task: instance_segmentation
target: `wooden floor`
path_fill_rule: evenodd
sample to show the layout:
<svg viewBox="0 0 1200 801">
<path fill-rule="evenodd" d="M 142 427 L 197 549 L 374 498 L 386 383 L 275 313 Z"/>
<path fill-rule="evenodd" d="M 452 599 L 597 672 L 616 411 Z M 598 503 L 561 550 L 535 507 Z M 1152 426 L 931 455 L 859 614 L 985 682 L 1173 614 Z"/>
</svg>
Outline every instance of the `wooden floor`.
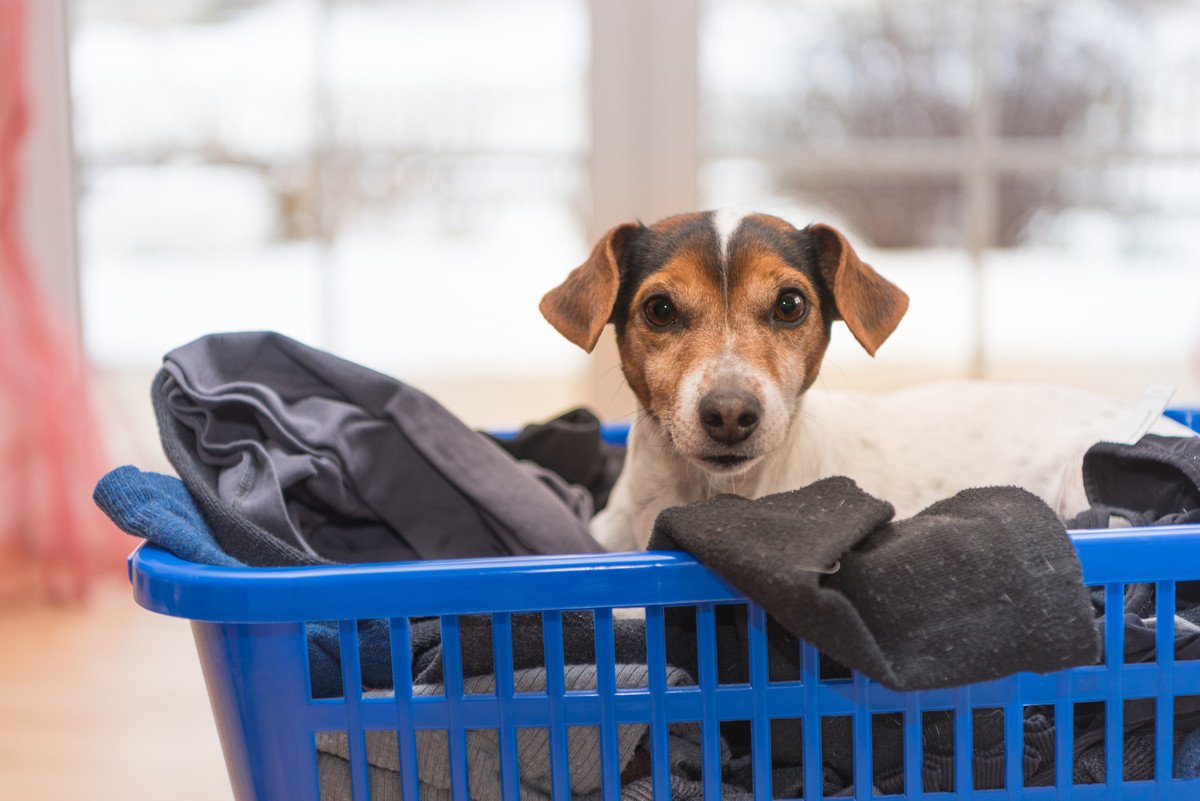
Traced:
<svg viewBox="0 0 1200 801">
<path fill-rule="evenodd" d="M 85 606 L 74 608 L 31 608 L 0 613 L 0 801 L 159 801 L 227 801 L 232 799 L 188 623 L 147 612 L 134 604 L 127 584 L 114 578 L 97 589 Z"/>
</svg>

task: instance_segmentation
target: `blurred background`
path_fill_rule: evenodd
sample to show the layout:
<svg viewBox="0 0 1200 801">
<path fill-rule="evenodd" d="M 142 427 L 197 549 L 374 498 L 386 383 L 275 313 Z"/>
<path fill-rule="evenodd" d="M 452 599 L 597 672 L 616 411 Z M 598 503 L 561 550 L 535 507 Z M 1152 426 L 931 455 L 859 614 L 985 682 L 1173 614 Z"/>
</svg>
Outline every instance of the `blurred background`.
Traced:
<svg viewBox="0 0 1200 801">
<path fill-rule="evenodd" d="M 100 526 L 87 508 L 56 508 L 54 499 L 85 498 L 100 470 L 122 462 L 165 471 L 148 400 L 149 382 L 165 351 L 209 331 L 272 328 L 423 387 L 473 426 L 516 424 L 585 403 L 611 419 L 632 411 L 610 340 L 590 359 L 557 336 L 536 311 L 538 298 L 585 257 L 594 238 L 618 221 L 730 205 L 841 226 L 869 262 L 911 294 L 911 313 L 874 361 L 839 330 L 821 376 L 826 386 L 874 390 L 953 375 L 1056 381 L 1135 398 L 1150 381 L 1177 385 L 1176 404 L 1200 404 L 1200 2 L 1196 0 L 973 0 L 969 2 L 826 0 L 0 0 L 0 44 L 14 60 L 0 75 L 0 127 L 9 113 L 9 183 L 0 168 L 0 229 L 8 228 L 6 284 L 1 284 L 0 455 L 0 644 L 50 632 L 46 648 L 0 649 L 0 787 L 35 787 L 12 797 L 95 796 L 99 774 L 119 791 L 126 770 L 151 791 L 126 797 L 222 798 L 228 793 L 185 627 L 132 609 L 125 587 L 102 581 L 75 612 L 28 608 L 31 598 L 78 599 L 94 573 L 117 564 L 133 542 Z M 88 715 L 100 720 L 112 753 L 47 795 L 54 759 L 30 730 L 89 741 Z M 37 711 L 38 680 L 86 694 L 62 700 L 62 721 Z M 81 673 L 83 641 L 113 660 Z M 151 694 L 137 715 L 124 692 Z"/>
<path fill-rule="evenodd" d="M 75 0 L 70 4 L 72 101 L 77 170 L 80 312 L 85 347 L 106 392 L 122 392 L 123 423 L 144 429 L 146 381 L 166 350 L 211 330 L 271 327 L 425 387 L 474 425 L 515 423 L 583 400 L 612 416 L 629 410 L 598 382 L 615 361 L 610 351 L 593 362 L 555 335 L 535 310 L 539 297 L 585 257 L 595 236 L 617 222 L 701 208 L 737 206 L 774 212 L 799 225 L 820 219 L 843 226 L 878 268 L 910 292 L 914 311 L 874 363 L 839 336 L 825 380 L 868 388 L 966 374 L 1058 380 L 1136 396 L 1148 380 L 1170 381 L 1200 401 L 1200 70 L 1200 5 L 1193 2 L 796 2 L 773 0 L 590 4 L 584 0 L 172 0 Z"/>
</svg>

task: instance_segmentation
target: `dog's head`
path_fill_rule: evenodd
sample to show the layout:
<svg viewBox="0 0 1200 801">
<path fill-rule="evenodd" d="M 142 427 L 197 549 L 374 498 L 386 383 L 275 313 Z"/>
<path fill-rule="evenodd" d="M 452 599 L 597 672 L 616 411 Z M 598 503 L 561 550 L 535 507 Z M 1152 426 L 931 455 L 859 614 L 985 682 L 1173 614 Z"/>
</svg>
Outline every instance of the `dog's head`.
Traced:
<svg viewBox="0 0 1200 801">
<path fill-rule="evenodd" d="M 568 339 L 590 353 L 608 321 L 615 325 L 624 375 L 642 405 L 661 425 L 676 452 L 712 473 L 732 475 L 745 471 L 783 442 L 798 398 L 814 383 L 827 346 L 833 321 L 843 319 L 859 343 L 872 355 L 893 331 L 908 307 L 908 297 L 861 260 L 840 232 L 823 224 L 800 229 L 770 215 L 717 211 L 673 216 L 651 226 L 624 223 L 607 232 L 596 244 L 589 258 L 543 298 L 540 307 L 546 319 Z"/>
</svg>

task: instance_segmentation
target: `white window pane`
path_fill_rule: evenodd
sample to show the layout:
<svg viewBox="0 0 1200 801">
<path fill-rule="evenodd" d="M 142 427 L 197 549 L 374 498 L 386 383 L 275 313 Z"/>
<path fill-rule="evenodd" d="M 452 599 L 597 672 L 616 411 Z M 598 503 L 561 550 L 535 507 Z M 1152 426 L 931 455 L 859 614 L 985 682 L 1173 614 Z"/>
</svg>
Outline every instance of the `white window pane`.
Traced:
<svg viewBox="0 0 1200 801">
<path fill-rule="evenodd" d="M 214 159 L 252 158 L 275 161 L 304 157 L 313 144 L 313 48 L 317 38 L 319 0 L 251 0 L 235 3 L 206 0 L 147 2 L 143 0 L 73 0 L 74 31 L 71 52 L 76 144 L 82 156 L 91 159 L 161 158 L 189 150 Z"/>
<path fill-rule="evenodd" d="M 75 0 L 73 6 L 72 74 L 76 145 L 81 163 L 79 208 L 82 305 L 88 354 L 102 367 L 152 368 L 167 350 L 212 331 L 272 328 L 311 342 L 319 337 L 318 247 L 312 236 L 311 152 L 314 146 L 314 45 L 317 40 L 319 0 L 262 0 L 234 3 L 212 0 L 160 3 L 137 0 Z"/>
<path fill-rule="evenodd" d="M 584 257 L 587 198 L 589 28 L 585 0 L 520 0 L 502 5 L 475 0 L 294 0 L 151 2 L 147 0 L 75 0 L 74 63 L 77 145 L 83 169 L 80 211 L 86 334 L 90 353 L 101 365 L 152 367 L 165 350 L 211 330 L 272 328 L 419 382 L 487 373 L 563 377 L 579 374 L 585 359 L 546 324 L 537 310 L 538 299 Z"/>
<path fill-rule="evenodd" d="M 1157 368 L 1161 379 L 1190 387 L 1197 377 L 1188 357 L 1200 347 L 1200 224 L 1200 163 L 1171 166 L 1126 166 L 1082 171 L 1072 170 L 1048 176 L 1013 177 L 1003 184 L 1010 193 L 1041 196 L 1040 208 L 1022 227 L 1016 247 L 995 250 L 987 255 L 986 328 L 989 355 L 999 363 L 1059 361 L 1074 371 L 1116 374 L 1136 366 Z"/>
<path fill-rule="evenodd" d="M 390 371 L 429 376 L 572 373 L 583 368 L 582 354 L 555 334 L 536 309 L 540 297 L 581 260 L 586 250 L 583 227 L 587 188 L 589 42 L 587 5 L 581 0 L 520 0 L 501 4 L 480 0 L 437 2 L 372 0 L 331 4 L 329 64 L 332 144 L 340 155 L 324 172 L 336 292 L 334 326 L 337 348 L 349 356 Z"/>
<path fill-rule="evenodd" d="M 1033 2 L 1010 0 L 995 7 L 991 29 L 991 60 L 1000 134 L 1017 137 L 1062 137 L 1076 146 L 1195 151 L 1200 147 L 1200 50 L 1196 34 L 1200 27 L 1200 6 L 1193 2 L 1163 3 L 1095 3 L 1078 0 L 1062 2 Z"/>
<path fill-rule="evenodd" d="M 204 164 L 137 166 L 85 169 L 79 213 L 83 268 L 81 276 L 84 324 L 89 355 L 101 366 L 154 366 L 166 351 L 203 334 L 221 330 L 274 329 L 311 342 L 318 337 L 317 245 L 310 240 L 282 240 L 276 198 L 269 178 L 253 168 Z"/>
<path fill-rule="evenodd" d="M 330 92 L 335 139 L 339 146 L 372 150 L 513 150 L 525 153 L 582 153 L 587 146 L 588 13 L 584 0 L 441 0 L 344 0 L 331 4 L 327 84 Z"/>
<path fill-rule="evenodd" d="M 1003 217 L 1013 227 L 1002 235 L 1014 245 L 1025 247 L 1048 247 L 1077 257 L 1103 257 L 1141 261 L 1156 259 L 1200 261 L 1200 159 L 1159 164 L 1120 159 L 1124 164 L 1085 170 L 1068 168 L 1055 173 L 1007 176 L 1000 180 L 1000 197 L 1012 210 Z"/>
<path fill-rule="evenodd" d="M 315 345 L 319 338 L 317 255 L 312 244 L 299 243 L 230 253 L 217 260 L 203 254 L 173 253 L 154 256 L 96 257 L 82 280 L 85 325 L 89 333 L 87 344 L 92 361 L 102 367 L 149 367 L 157 364 L 165 352 L 202 335 L 218 331 L 275 330 Z"/>
<path fill-rule="evenodd" d="M 403 160 L 387 167 L 376 163 L 374 175 L 392 175 L 395 182 L 388 197 L 346 213 L 340 221 L 334 251 L 337 280 L 339 349 L 356 359 L 387 369 L 413 371 L 423 374 L 488 373 L 540 374 L 570 372 L 583 366 L 583 354 L 556 334 L 537 310 L 539 298 L 581 261 L 586 250 L 579 208 L 586 182 L 582 166 L 574 161 L 492 157 L 488 158 Z"/>
<path fill-rule="evenodd" d="M 972 87 L 969 44 L 971 4 L 944 3 L 934 0 L 900 3 L 848 2 L 841 0 L 705 0 L 702 5 L 700 44 L 703 143 L 708 150 L 720 153 L 796 149 L 805 143 L 888 137 L 953 137 L 965 132 Z"/>
</svg>

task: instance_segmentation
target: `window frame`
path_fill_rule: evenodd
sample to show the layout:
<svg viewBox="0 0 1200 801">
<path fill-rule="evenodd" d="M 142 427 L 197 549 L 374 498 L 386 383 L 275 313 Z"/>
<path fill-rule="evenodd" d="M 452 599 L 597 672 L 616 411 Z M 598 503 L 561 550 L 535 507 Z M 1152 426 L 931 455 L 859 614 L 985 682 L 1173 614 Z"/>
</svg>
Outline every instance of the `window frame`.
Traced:
<svg viewBox="0 0 1200 801">
<path fill-rule="evenodd" d="M 25 47 L 25 72 L 29 97 L 29 120 L 23 143 L 21 195 L 18 199 L 22 239 L 25 244 L 30 267 L 77 342 L 82 342 L 82 321 L 77 233 L 77 186 L 71 110 L 67 0 L 41 0 L 25 4 L 26 40 L 37 45 Z"/>
</svg>

